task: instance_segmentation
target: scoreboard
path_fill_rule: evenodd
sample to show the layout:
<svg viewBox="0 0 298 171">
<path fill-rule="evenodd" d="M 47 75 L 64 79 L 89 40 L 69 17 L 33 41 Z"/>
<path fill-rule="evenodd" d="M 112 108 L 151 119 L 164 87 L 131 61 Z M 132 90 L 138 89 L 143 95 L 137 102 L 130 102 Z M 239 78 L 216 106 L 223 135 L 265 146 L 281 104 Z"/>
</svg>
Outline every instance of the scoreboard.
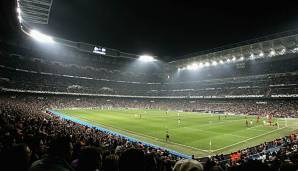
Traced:
<svg viewBox="0 0 298 171">
<path fill-rule="evenodd" d="M 91 53 L 95 54 L 108 56 L 113 57 L 118 57 L 133 58 L 137 58 L 138 56 L 134 54 L 130 54 L 122 52 L 118 50 L 104 47 L 90 44 L 82 42 L 75 42 L 63 39 L 56 38 L 55 41 L 60 43 L 66 46 L 68 46 L 84 52 Z"/>
<path fill-rule="evenodd" d="M 77 48 L 78 46 L 79 50 L 85 51 L 91 53 L 103 55 L 112 56 L 118 56 L 120 55 L 120 51 L 113 49 L 107 48 L 100 46 L 93 45 L 86 43 L 79 42 L 78 44 L 77 42 Z"/>
<path fill-rule="evenodd" d="M 106 55 L 106 49 L 102 47 L 97 47 L 96 45 L 93 49 L 93 53 L 99 54 Z"/>
</svg>

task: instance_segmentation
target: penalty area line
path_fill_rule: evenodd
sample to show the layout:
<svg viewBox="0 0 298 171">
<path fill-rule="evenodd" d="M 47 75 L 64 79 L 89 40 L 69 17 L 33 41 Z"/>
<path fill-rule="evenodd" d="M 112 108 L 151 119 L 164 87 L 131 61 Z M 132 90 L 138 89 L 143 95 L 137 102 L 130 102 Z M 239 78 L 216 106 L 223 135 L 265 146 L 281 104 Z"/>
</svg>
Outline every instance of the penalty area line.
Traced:
<svg viewBox="0 0 298 171">
<path fill-rule="evenodd" d="M 136 132 L 124 129 L 120 128 L 122 129 L 116 128 L 114 127 L 109 125 L 103 124 L 99 122 L 90 121 L 90 120 L 85 118 L 85 117 L 76 116 L 76 117 L 91 123 L 97 123 L 107 128 L 114 128 L 112 129 L 123 131 L 136 136 L 141 136 L 149 138 L 151 138 L 155 141 L 162 142 L 162 143 L 166 143 L 165 141 L 155 137 L 148 135 L 147 135 L 140 133 L 136 133 Z M 173 142 L 169 141 L 171 142 L 168 142 L 168 144 L 172 144 L 183 147 L 191 149 L 193 149 L 207 153 L 209 153 L 209 150 L 200 149 L 195 147 L 190 146 L 177 143 Z"/>
<path fill-rule="evenodd" d="M 263 134 L 258 135 L 254 137 L 249 138 L 242 141 L 240 141 L 238 142 L 224 147 L 213 150 L 213 152 L 220 151 L 218 150 L 226 149 L 226 148 L 234 146 L 245 142 L 250 140 L 255 139 L 262 136 L 275 132 L 285 128 L 287 127 L 283 127 L 281 128 L 280 128 L 267 132 Z"/>
</svg>

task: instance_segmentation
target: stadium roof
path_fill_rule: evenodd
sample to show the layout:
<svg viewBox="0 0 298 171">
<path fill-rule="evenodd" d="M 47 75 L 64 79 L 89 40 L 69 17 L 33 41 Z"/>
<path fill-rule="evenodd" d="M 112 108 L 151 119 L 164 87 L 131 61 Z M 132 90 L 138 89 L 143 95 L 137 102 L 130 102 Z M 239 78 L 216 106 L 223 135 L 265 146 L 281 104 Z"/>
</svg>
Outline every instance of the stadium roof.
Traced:
<svg viewBox="0 0 298 171">
<path fill-rule="evenodd" d="M 125 1 L 95 0 L 83 1 L 77 0 L 73 1 L 67 0 L 62 1 L 56 0 L 18 0 L 21 2 L 43 2 L 28 14 L 38 14 L 39 18 L 35 18 L 30 15 L 25 16 L 33 20 L 30 24 L 30 27 L 36 29 L 53 36 L 77 42 L 84 42 L 135 54 L 150 54 L 161 58 L 168 61 L 184 58 L 188 58 L 190 53 L 211 49 L 225 45 L 239 42 L 298 28 L 298 15 L 297 6 L 289 4 L 283 4 L 281 8 L 274 8 L 267 4 L 265 6 L 252 4 L 252 5 L 247 4 L 238 8 L 234 6 L 232 7 L 214 6 L 211 8 L 204 7 L 200 4 L 188 1 Z M 44 12 L 40 11 L 42 7 Z"/>
</svg>

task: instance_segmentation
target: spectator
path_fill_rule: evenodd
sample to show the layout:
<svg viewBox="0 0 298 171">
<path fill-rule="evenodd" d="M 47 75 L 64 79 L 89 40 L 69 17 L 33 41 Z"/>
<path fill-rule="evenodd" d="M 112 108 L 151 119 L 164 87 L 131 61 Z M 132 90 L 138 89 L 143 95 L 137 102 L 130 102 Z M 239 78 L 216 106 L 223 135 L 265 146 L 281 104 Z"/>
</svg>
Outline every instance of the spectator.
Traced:
<svg viewBox="0 0 298 171">
<path fill-rule="evenodd" d="M 119 171 L 143 171 L 144 169 L 144 153 L 140 150 L 132 148 L 128 149 L 121 154 L 119 161 Z"/>
<path fill-rule="evenodd" d="M 178 161 L 175 165 L 173 170 L 176 171 L 203 171 L 203 167 L 202 164 L 195 160 L 189 159 L 185 159 Z"/>
<path fill-rule="evenodd" d="M 49 156 L 43 159 L 35 161 L 32 165 L 30 169 L 30 171 L 55 171 L 53 170 L 62 171 L 73 171 L 73 169 L 69 164 L 68 162 L 70 161 L 72 152 L 72 145 L 69 138 L 62 136 L 54 139 L 51 143 L 49 151 Z"/>
<path fill-rule="evenodd" d="M 101 170 L 102 162 L 102 156 L 99 148 L 90 147 L 86 147 L 82 149 L 81 152 L 80 156 L 79 156 L 77 168 L 74 170 L 79 171 L 97 171 Z"/>
<path fill-rule="evenodd" d="M 28 170 L 30 162 L 31 155 L 31 151 L 29 147 L 27 145 L 23 144 L 18 144 L 14 145 L 10 148 L 3 152 L 3 153 L 1 156 L 2 159 L 0 160 L 5 164 L 0 167 L 5 168 L 8 170 L 15 171 L 23 170 L 24 171 Z"/>
<path fill-rule="evenodd" d="M 118 164 L 119 157 L 116 155 L 112 154 L 107 156 L 106 157 L 103 162 L 103 169 L 101 170 L 106 171 L 118 171 L 119 162 Z"/>
</svg>

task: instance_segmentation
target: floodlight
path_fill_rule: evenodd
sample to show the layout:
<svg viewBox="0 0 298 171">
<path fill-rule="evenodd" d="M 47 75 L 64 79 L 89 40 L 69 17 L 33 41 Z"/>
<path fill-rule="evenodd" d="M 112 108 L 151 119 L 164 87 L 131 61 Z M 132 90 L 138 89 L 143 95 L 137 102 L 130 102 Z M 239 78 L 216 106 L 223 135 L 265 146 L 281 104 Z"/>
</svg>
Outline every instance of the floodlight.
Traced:
<svg viewBox="0 0 298 171">
<path fill-rule="evenodd" d="M 157 60 L 153 58 L 155 57 L 148 55 L 141 55 L 140 57 L 139 55 L 139 60 L 143 62 L 153 62 Z"/>
<path fill-rule="evenodd" d="M 16 9 L 18 14 L 22 13 L 21 12 L 21 10 L 18 6 L 17 9 Z"/>
<path fill-rule="evenodd" d="M 97 47 L 95 46 L 93 49 L 93 53 L 105 55 L 106 53 L 106 49 L 105 48 Z"/>
<path fill-rule="evenodd" d="M 293 54 L 294 53 L 298 52 L 298 47 L 296 47 L 292 49 Z"/>
<path fill-rule="evenodd" d="M 36 30 L 31 30 L 29 35 L 33 38 L 37 40 L 38 41 L 48 43 L 54 43 L 54 41 L 52 37 L 44 34 Z"/>
<path fill-rule="evenodd" d="M 22 18 L 19 14 L 18 17 L 19 23 L 22 23 Z"/>
<path fill-rule="evenodd" d="M 274 49 L 273 48 L 270 52 L 269 56 L 274 56 L 276 54 Z"/>
<path fill-rule="evenodd" d="M 198 66 L 195 62 L 194 64 L 193 62 L 192 67 L 193 70 L 197 70 L 198 68 Z"/>
<path fill-rule="evenodd" d="M 286 50 L 287 49 L 283 48 L 282 49 L 280 52 L 281 55 L 285 54 Z"/>
<path fill-rule="evenodd" d="M 251 53 L 250 58 L 251 59 L 255 59 L 255 57 L 253 53 Z"/>
<path fill-rule="evenodd" d="M 187 65 L 187 69 L 190 70 L 197 70 L 198 69 L 198 65 L 195 63 L 194 63 L 190 65 Z"/>
</svg>

